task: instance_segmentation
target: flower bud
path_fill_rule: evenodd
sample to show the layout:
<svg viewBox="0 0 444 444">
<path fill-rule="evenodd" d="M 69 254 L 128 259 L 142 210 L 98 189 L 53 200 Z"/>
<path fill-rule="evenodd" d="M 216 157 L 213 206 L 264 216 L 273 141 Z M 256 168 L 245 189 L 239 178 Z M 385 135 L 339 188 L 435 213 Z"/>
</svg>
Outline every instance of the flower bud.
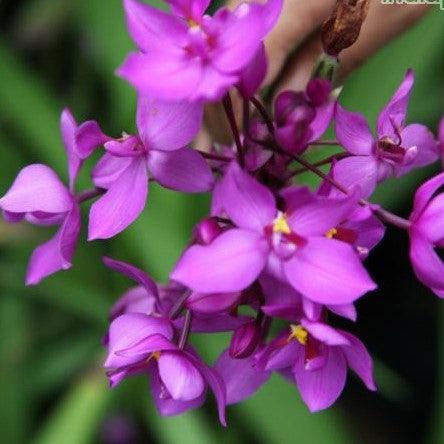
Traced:
<svg viewBox="0 0 444 444">
<path fill-rule="evenodd" d="M 210 217 L 204 219 L 195 226 L 194 231 L 194 238 L 196 242 L 202 245 L 207 245 L 211 243 L 218 235 L 222 233 L 222 229 L 219 225 L 215 218 Z"/>
<path fill-rule="evenodd" d="M 259 326 L 256 321 L 250 321 L 237 328 L 234 332 L 230 344 L 229 349 L 229 353 L 230 357 L 237 359 L 241 359 L 245 358 L 249 356 L 253 353 L 257 346 L 259 342 L 261 335 L 261 330 Z"/>
</svg>

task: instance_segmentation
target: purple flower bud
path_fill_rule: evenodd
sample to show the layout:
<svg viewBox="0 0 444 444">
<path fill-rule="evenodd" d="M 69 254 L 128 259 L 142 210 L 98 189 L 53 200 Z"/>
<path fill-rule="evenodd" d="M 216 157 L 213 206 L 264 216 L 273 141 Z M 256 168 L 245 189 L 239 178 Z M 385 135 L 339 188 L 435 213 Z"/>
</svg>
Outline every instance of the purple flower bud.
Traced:
<svg viewBox="0 0 444 444">
<path fill-rule="evenodd" d="M 311 102 L 316 106 L 320 106 L 326 103 L 332 90 L 332 85 L 330 81 L 323 79 L 312 79 L 307 85 L 306 89 L 306 93 Z"/>
<path fill-rule="evenodd" d="M 229 348 L 229 354 L 231 358 L 238 359 L 243 359 L 251 355 L 255 350 L 259 342 L 261 335 L 260 326 L 254 321 L 250 321 L 237 328 L 232 337 Z"/>
<path fill-rule="evenodd" d="M 275 104 L 275 117 L 278 126 L 283 126 L 291 122 L 303 122 L 308 123 L 312 121 L 316 114 L 315 110 L 307 100 L 304 92 L 285 91 L 278 95 Z"/>
<path fill-rule="evenodd" d="M 195 226 L 194 231 L 194 238 L 196 242 L 202 245 L 207 245 L 211 243 L 215 238 L 221 234 L 223 230 L 219 225 L 215 218 L 211 217 L 204 219 Z"/>
</svg>

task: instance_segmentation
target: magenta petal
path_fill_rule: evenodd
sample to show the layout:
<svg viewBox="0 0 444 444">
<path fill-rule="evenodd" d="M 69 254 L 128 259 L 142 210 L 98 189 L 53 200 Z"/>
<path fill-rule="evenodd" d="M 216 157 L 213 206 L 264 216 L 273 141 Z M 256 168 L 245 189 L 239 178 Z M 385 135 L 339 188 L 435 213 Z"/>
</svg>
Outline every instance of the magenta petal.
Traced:
<svg viewBox="0 0 444 444">
<path fill-rule="evenodd" d="M 104 146 L 107 152 L 113 156 L 120 157 L 137 157 L 145 154 L 145 149 L 141 145 L 139 138 L 135 136 L 126 136 L 119 140 L 114 140 L 106 142 Z"/>
<path fill-rule="evenodd" d="M 206 161 L 197 151 L 190 148 L 182 148 L 171 152 L 154 150 L 148 153 L 148 168 L 153 178 L 160 184 L 165 187 L 179 191 L 192 193 L 193 192 L 205 192 L 210 190 L 214 183 L 212 172 Z"/>
<path fill-rule="evenodd" d="M 156 299 L 151 295 L 149 295 L 144 287 L 138 286 L 129 289 L 114 303 L 110 311 L 109 319 L 112 320 L 123 314 L 130 313 L 143 313 L 148 315 L 152 314 L 156 307 Z"/>
<path fill-rule="evenodd" d="M 442 173 L 429 180 L 419 187 L 415 194 L 413 209 L 410 219 L 412 221 L 418 220 L 421 215 L 434 194 L 440 187 L 444 185 L 444 173 Z M 1 205 L 1 199 L 0 202 Z"/>
<path fill-rule="evenodd" d="M 154 402 L 160 415 L 165 416 L 171 416 L 178 415 L 186 411 L 200 407 L 205 402 L 205 391 L 198 397 L 190 401 L 182 401 L 173 399 L 160 379 L 158 370 L 153 367 L 149 373 L 150 377 L 150 383 Z"/>
<path fill-rule="evenodd" d="M 306 245 L 298 249 L 292 259 L 284 264 L 284 268 L 287 278 L 294 288 L 299 291 L 306 297 L 318 303 L 339 305 L 351 303 L 366 293 L 376 288 L 376 284 L 371 279 L 352 247 L 347 244 L 334 239 L 320 238 L 310 238 Z"/>
<path fill-rule="evenodd" d="M 268 360 L 266 366 L 266 370 L 278 370 L 288 368 L 293 366 L 298 359 L 299 359 L 300 355 L 305 356 L 305 350 L 303 346 L 296 340 L 292 340 L 272 354 Z"/>
<path fill-rule="evenodd" d="M 242 170 L 237 163 L 232 162 L 229 167 L 222 181 L 220 193 L 221 205 L 230 218 L 237 226 L 262 232 L 265 226 L 271 223 L 277 215 L 274 197 L 270 190 Z"/>
<path fill-rule="evenodd" d="M 375 391 L 377 389 L 374 381 L 373 372 L 373 361 L 366 348 L 362 342 L 355 336 L 347 332 L 338 330 L 349 340 L 350 345 L 342 347 L 342 350 L 346 358 L 348 365 L 361 379 L 369 390 Z"/>
<path fill-rule="evenodd" d="M 68 161 L 69 187 L 72 192 L 74 189 L 74 184 L 78 173 L 82 164 L 82 162 L 78 155 L 75 137 L 77 128 L 77 124 L 70 110 L 65 108 L 61 114 L 60 125 L 63 143 L 67 154 Z"/>
<path fill-rule="evenodd" d="M 335 113 L 335 134 L 340 144 L 349 152 L 356 155 L 371 155 L 374 143 L 374 139 L 369 127 L 366 119 L 362 114 L 350 112 L 345 109 L 337 102 Z"/>
<path fill-rule="evenodd" d="M 442 290 L 444 289 L 444 265 L 437 253 L 435 252 L 434 247 L 422 233 L 414 228 L 410 230 L 410 259 L 417 278 L 425 285 L 433 289 Z"/>
<path fill-rule="evenodd" d="M 267 59 L 263 42 L 250 62 L 242 71 L 240 75 L 240 79 L 237 87 L 243 97 L 247 98 L 253 96 L 257 91 L 261 85 L 266 75 L 267 69 Z"/>
<path fill-rule="evenodd" d="M 194 312 L 205 314 L 219 313 L 221 312 L 228 311 L 237 304 L 241 297 L 241 293 L 237 292 L 231 293 L 212 293 L 208 294 L 202 293 L 197 293 L 193 292 L 187 299 L 186 306 Z"/>
<path fill-rule="evenodd" d="M 97 187 L 107 189 L 114 183 L 123 172 L 129 166 L 132 161 L 131 157 L 117 157 L 112 155 L 106 152 L 99 160 L 95 166 L 92 172 L 91 176 L 94 183 Z"/>
<path fill-rule="evenodd" d="M 178 15 L 186 19 L 193 19 L 197 21 L 203 16 L 210 3 L 210 0 L 166 0 L 171 5 L 172 11 L 175 15 Z"/>
<path fill-rule="evenodd" d="M 416 228 L 427 237 L 428 241 L 436 246 L 443 247 L 442 242 L 444 238 L 444 193 L 441 193 L 432 199 L 429 203 L 419 219 L 415 224 Z"/>
<path fill-rule="evenodd" d="M 293 368 L 293 373 L 302 398 L 311 412 L 319 411 L 328 408 L 335 402 L 342 392 L 345 385 L 347 369 L 346 361 L 342 352 L 338 347 L 327 347 L 327 360 L 325 364 L 322 368 L 315 370 L 306 370 L 304 363 L 304 355 L 300 356 L 296 364 Z"/>
<path fill-rule="evenodd" d="M 209 246 L 195 245 L 186 250 L 177 264 L 170 277 L 197 292 L 207 293 L 214 292 L 234 292 L 242 290 L 249 286 L 257 277 L 264 267 L 267 258 L 268 246 L 265 240 L 259 235 L 249 231 L 238 229 L 232 229 L 218 236 Z"/>
<path fill-rule="evenodd" d="M 251 396 L 270 378 L 271 372 L 259 369 L 254 360 L 253 356 L 243 359 L 234 359 L 229 356 L 228 350 L 225 350 L 219 357 L 216 363 L 215 368 L 223 379 L 226 389 L 227 405 L 238 403 Z"/>
<path fill-rule="evenodd" d="M 176 150 L 183 147 L 191 142 L 201 128 L 203 115 L 203 104 L 198 102 L 181 102 L 167 103 L 154 100 L 142 95 L 138 100 L 137 111 L 137 125 L 140 137 L 147 149 L 155 150 L 168 151 Z"/>
<path fill-rule="evenodd" d="M 18 174 L 12 185 L 5 195 L 0 200 L 0 208 L 11 213 L 41 212 L 50 213 L 61 213 L 69 211 L 73 207 L 73 202 L 70 193 L 53 170 L 45 165 L 41 164 L 32 164 L 22 169 Z"/>
<path fill-rule="evenodd" d="M 86 121 L 78 127 L 76 133 L 75 137 L 76 145 L 76 150 L 79 157 L 83 159 L 89 157 L 96 148 L 113 139 L 108 136 L 104 134 L 99 125 L 96 121 Z"/>
<path fill-rule="evenodd" d="M 405 77 L 397 90 L 383 109 L 378 117 L 377 126 L 377 133 L 379 138 L 386 136 L 394 136 L 396 139 L 396 134 L 394 130 L 393 125 L 400 129 L 404 126 L 410 95 L 414 82 L 414 74 L 412 70 L 407 70 Z"/>
<path fill-rule="evenodd" d="M 71 261 L 73 257 L 80 229 L 81 220 L 79 207 L 75 204 L 72 209 L 67 215 L 63 223 L 53 238 L 36 248 L 32 254 L 29 262 L 26 277 L 26 285 L 33 285 L 37 284 L 44 278 L 60 270 L 64 270 L 69 269 L 72 265 Z"/>
<path fill-rule="evenodd" d="M 317 140 L 321 138 L 327 130 L 332 120 L 334 114 L 335 106 L 335 101 L 329 101 L 323 105 L 316 108 L 316 113 L 315 117 L 311 122 L 309 126 L 311 130 L 311 141 Z"/>
<path fill-rule="evenodd" d="M 331 346 L 342 345 L 350 345 L 348 338 L 343 335 L 341 331 L 337 330 L 330 326 L 321 322 L 316 322 L 310 321 L 306 319 L 302 319 L 301 324 L 309 333 L 312 336 L 318 340 L 326 344 Z"/>
<path fill-rule="evenodd" d="M 170 14 L 148 4 L 133 0 L 124 0 L 124 7 L 126 20 L 128 31 L 133 39 L 140 49 L 147 51 L 158 48 L 162 43 L 173 44 L 179 44 L 186 35 L 187 26 L 185 22 Z"/>
<path fill-rule="evenodd" d="M 251 318 L 244 316 L 236 316 L 225 313 L 221 314 L 211 314 L 193 313 L 193 316 L 191 326 L 191 331 L 198 333 L 212 333 L 233 331 L 242 325 L 251 320 Z M 174 324 L 175 324 L 176 328 L 183 328 L 183 317 L 177 319 Z"/>
<path fill-rule="evenodd" d="M 355 306 L 352 304 L 347 304 L 343 305 L 328 305 L 327 308 L 332 312 L 337 315 L 348 319 L 352 321 L 356 321 L 357 317 L 357 312 Z"/>
<path fill-rule="evenodd" d="M 121 232 L 133 222 L 140 215 L 145 205 L 148 192 L 148 180 L 145 158 L 135 158 L 110 187 L 104 196 L 103 196 L 92 205 L 89 217 L 89 225 L 88 240 L 101 239 L 107 239 Z"/>
<path fill-rule="evenodd" d="M 127 263 L 103 256 L 102 259 L 104 263 L 107 267 L 124 275 L 128 277 L 136 283 L 144 287 L 147 293 L 147 297 L 151 297 L 158 298 L 158 294 L 157 287 L 154 281 L 143 271 L 138 268 Z"/>
<path fill-rule="evenodd" d="M 352 156 L 338 161 L 333 167 L 333 178 L 347 189 L 359 188 L 361 196 L 365 198 L 370 196 L 376 188 L 378 172 L 378 161 L 370 156 Z M 340 191 L 336 191 L 335 194 L 339 194 L 344 195 Z"/>
<path fill-rule="evenodd" d="M 193 400 L 201 395 L 205 388 L 205 384 L 201 374 L 191 362 L 180 352 L 169 352 L 162 352 L 158 361 L 159 373 L 161 379 L 173 399 L 185 401 Z"/>
</svg>

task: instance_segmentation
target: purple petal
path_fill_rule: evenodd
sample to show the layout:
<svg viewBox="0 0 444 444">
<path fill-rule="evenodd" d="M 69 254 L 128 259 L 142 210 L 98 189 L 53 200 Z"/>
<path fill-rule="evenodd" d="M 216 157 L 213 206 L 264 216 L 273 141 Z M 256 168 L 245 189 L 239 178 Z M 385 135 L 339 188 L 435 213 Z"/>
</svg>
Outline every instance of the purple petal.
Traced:
<svg viewBox="0 0 444 444">
<path fill-rule="evenodd" d="M 132 280 L 139 285 L 144 287 L 147 293 L 147 298 L 153 298 L 158 299 L 158 294 L 157 287 L 155 283 L 148 275 L 148 274 L 138 268 L 127 263 L 103 256 L 102 259 L 105 265 L 109 268 L 126 276 Z"/>
<path fill-rule="evenodd" d="M 197 21 L 203 16 L 210 3 L 210 0 L 166 0 L 171 6 L 172 12 L 176 15 L 178 15 L 186 19 L 193 19 Z"/>
<path fill-rule="evenodd" d="M 76 149 L 77 153 L 80 158 L 85 159 L 90 156 L 95 149 L 100 146 L 113 139 L 105 134 L 104 134 L 99 125 L 96 121 L 92 121 L 85 122 L 78 127 L 75 135 Z"/>
<path fill-rule="evenodd" d="M 143 96 L 139 98 L 137 108 L 137 125 L 140 136 L 144 144 L 148 149 L 166 151 L 176 150 L 185 146 L 191 142 L 201 128 L 203 115 L 203 104 L 198 102 L 193 103 L 187 102 L 180 102 L 168 103 L 157 101 Z"/>
<path fill-rule="evenodd" d="M 152 150 L 148 155 L 148 169 L 155 180 L 164 187 L 184 192 L 205 192 L 212 188 L 214 181 L 212 173 L 210 168 L 202 156 L 197 151 L 190 148 L 183 148 L 171 152 Z"/>
<path fill-rule="evenodd" d="M 419 187 L 415 194 L 413 207 L 413 211 L 410 217 L 411 222 L 418 220 L 428 204 L 430 200 L 439 188 L 444 185 L 444 172 L 438 175 L 427 181 Z M 1 199 L 0 202 L 1 205 Z"/>
<path fill-rule="evenodd" d="M 80 231 L 81 220 L 79 207 L 75 204 L 72 209 L 67 215 L 63 223 L 53 238 L 36 248 L 32 254 L 29 262 L 26 277 L 26 285 L 33 285 L 37 284 L 44 278 L 60 270 L 64 270 L 68 269 L 72 266 L 71 262 L 75 251 L 77 241 Z"/>
<path fill-rule="evenodd" d="M 148 191 L 148 180 L 145 158 L 135 158 L 110 187 L 104 196 L 103 196 L 92 205 L 89 217 L 89 225 L 88 240 L 101 239 L 107 239 L 121 232 L 133 222 L 141 213 L 146 203 Z"/>
<path fill-rule="evenodd" d="M 259 235 L 249 231 L 238 229 L 231 229 L 218 237 L 208 246 L 195 245 L 185 251 L 172 273 L 170 277 L 197 292 L 207 293 L 214 292 L 234 292 L 242 290 L 250 285 L 257 277 L 264 267 L 267 258 L 268 246 L 263 238 Z"/>
<path fill-rule="evenodd" d="M 130 157 L 117 157 L 112 155 L 106 152 L 99 160 L 95 166 L 92 172 L 92 179 L 94 183 L 97 187 L 107 189 L 111 187 L 111 186 L 128 167 L 131 164 L 132 160 Z"/>
<path fill-rule="evenodd" d="M 348 319 L 352 321 L 356 321 L 357 317 L 357 312 L 355 306 L 352 304 L 347 304 L 343 305 L 328 305 L 327 308 L 332 312 L 337 315 Z"/>
<path fill-rule="evenodd" d="M 367 122 L 365 118 L 362 114 L 350 112 L 345 109 L 337 102 L 335 114 L 335 134 L 340 144 L 349 152 L 356 155 L 371 155 L 374 143 L 374 139 Z"/>
<path fill-rule="evenodd" d="M 310 321 L 306 319 L 302 319 L 301 324 L 309 333 L 309 334 L 323 343 L 331 346 L 342 345 L 350 345 L 348 338 L 343 335 L 341 331 L 337 330 L 330 326 L 321 322 L 316 322 Z"/>
<path fill-rule="evenodd" d="M 444 289 L 444 265 L 437 253 L 436 253 L 432 244 L 417 230 L 411 228 L 410 233 L 410 258 L 415 273 L 418 279 L 425 285 L 433 289 L 441 291 Z"/>
<path fill-rule="evenodd" d="M 300 355 L 305 356 L 305 349 L 297 340 L 292 340 L 286 344 L 280 348 L 274 353 L 270 357 L 267 362 L 266 366 L 266 370 L 278 370 L 288 368 L 293 366 L 300 356 Z"/>
<path fill-rule="evenodd" d="M 205 388 L 205 384 L 203 378 L 198 369 L 180 352 L 162 352 L 158 361 L 159 374 L 162 381 L 171 395 L 173 399 L 184 401 L 190 401 L 200 396 L 203 392 Z"/>
<path fill-rule="evenodd" d="M 381 112 L 378 118 L 377 125 L 377 129 L 378 137 L 381 138 L 386 136 L 391 137 L 396 137 L 396 134 L 394 130 L 393 125 L 400 129 L 404 126 L 410 95 L 414 82 L 414 74 L 412 70 L 408 70 L 403 81 L 402 82 L 395 93 Z"/>
<path fill-rule="evenodd" d="M 347 189 L 359 188 L 361 196 L 365 198 L 370 196 L 376 187 L 378 172 L 378 165 L 377 160 L 370 156 L 353 156 L 341 160 L 336 163 L 333 168 L 333 176 L 335 180 Z M 335 194 L 344 194 L 339 191 L 336 191 Z"/>
<path fill-rule="evenodd" d="M 373 372 L 373 361 L 366 348 L 362 342 L 355 336 L 347 332 L 339 330 L 349 341 L 350 345 L 342 347 L 342 350 L 346 358 L 348 365 L 361 379 L 369 390 L 375 391 L 377 389 L 374 381 Z"/>
<path fill-rule="evenodd" d="M 277 214 L 274 197 L 270 190 L 258 182 L 242 170 L 237 163 L 232 162 L 229 167 L 222 181 L 220 193 L 221 205 L 231 219 L 237 226 L 262 232 L 265 226 L 271 223 Z"/>
<path fill-rule="evenodd" d="M 82 164 L 82 162 L 78 155 L 75 137 L 77 128 L 77 124 L 70 110 L 65 108 L 62 112 L 60 120 L 60 128 L 63 142 L 67 155 L 68 161 L 69 187 L 71 191 L 73 191 L 76 178 Z"/>
<path fill-rule="evenodd" d="M 228 311 L 238 304 L 242 293 L 236 292 L 234 293 L 212 293 L 208 294 L 200 293 L 192 293 L 188 298 L 185 305 L 194 312 L 205 314 L 210 314 Z"/>
<path fill-rule="evenodd" d="M 236 316 L 224 313 L 225 314 L 212 314 L 210 315 L 198 313 L 193 313 L 193 316 L 191 326 L 191 331 L 197 333 L 212 333 L 233 331 L 242 325 L 251 320 L 251 318 L 246 316 Z M 176 328 L 182 328 L 183 324 L 183 317 L 176 320 L 175 323 Z"/>
<path fill-rule="evenodd" d="M 156 304 L 156 299 L 151 295 L 149 295 L 144 287 L 138 286 L 129 289 L 114 303 L 110 311 L 110 315 L 109 317 L 111 321 L 123 314 L 132 313 L 143 313 L 150 315 L 154 312 Z"/>
<path fill-rule="evenodd" d="M 376 288 L 376 284 L 372 280 L 351 246 L 335 239 L 319 238 L 310 238 L 307 244 L 303 247 L 298 249 L 292 259 L 285 263 L 284 268 L 287 278 L 294 288 L 299 291 L 306 297 L 318 303 L 338 305 L 351 303 L 366 293 Z"/>
<path fill-rule="evenodd" d="M 154 368 L 149 372 L 150 378 L 150 383 L 154 402 L 160 415 L 165 416 L 171 416 L 178 415 L 189 410 L 201 407 L 205 400 L 205 391 L 198 397 L 190 401 L 182 401 L 173 399 L 160 379 L 158 370 Z"/>
<path fill-rule="evenodd" d="M 127 355 L 126 357 L 115 355 L 115 351 L 126 350 L 131 347 L 137 345 L 140 341 L 153 335 L 161 335 L 167 339 L 173 339 L 173 330 L 169 321 L 163 318 L 149 316 L 139 313 L 133 313 L 131 314 L 125 314 L 115 319 L 111 324 L 109 328 L 109 337 L 108 356 L 104 366 L 107 368 L 118 368 L 124 365 L 129 365 L 139 361 L 141 359 L 139 354 L 133 357 Z"/>
<path fill-rule="evenodd" d="M 441 193 L 430 201 L 428 205 L 415 225 L 418 230 L 425 235 L 430 243 L 441 246 L 442 248 L 442 241 L 444 238 L 444 194 Z"/>
<path fill-rule="evenodd" d="M 346 372 L 347 368 L 345 359 L 341 350 L 336 347 L 328 347 L 327 350 L 328 355 L 326 363 L 323 367 L 317 370 L 305 370 L 304 355 L 300 356 L 296 364 L 293 368 L 293 373 L 302 398 L 311 412 L 319 411 L 328 408 L 335 402 L 342 392 L 346 381 Z"/>
<path fill-rule="evenodd" d="M 0 208 L 11 213 L 41 212 L 50 213 L 62 213 L 71 210 L 73 203 L 70 193 L 53 170 L 45 165 L 39 164 L 32 164 L 22 169 L 18 174 L 11 187 L 8 191 L 0 200 Z"/>
<path fill-rule="evenodd" d="M 240 79 L 237 87 L 243 97 L 247 98 L 254 95 L 260 87 L 266 75 L 267 69 L 267 59 L 265 51 L 265 46 L 261 44 L 249 64 L 244 68 L 240 74 Z"/>
<path fill-rule="evenodd" d="M 113 140 L 105 143 L 104 147 L 108 153 L 109 153 L 113 156 L 120 157 L 137 157 L 145 154 L 146 152 L 145 148 L 141 144 L 139 138 L 135 136 L 126 136 L 119 140 Z"/>
<path fill-rule="evenodd" d="M 223 379 L 226 389 L 227 405 L 238 403 L 251 396 L 270 378 L 272 372 L 260 370 L 255 363 L 253 356 L 243 359 L 234 359 L 229 356 L 228 350 L 225 350 L 219 357 L 216 363 L 215 368 Z"/>
<path fill-rule="evenodd" d="M 325 104 L 317 108 L 315 118 L 310 122 L 309 126 L 311 130 L 311 141 L 317 140 L 321 138 L 327 130 L 332 120 L 334 114 L 335 106 L 335 101 L 330 101 Z"/>
</svg>

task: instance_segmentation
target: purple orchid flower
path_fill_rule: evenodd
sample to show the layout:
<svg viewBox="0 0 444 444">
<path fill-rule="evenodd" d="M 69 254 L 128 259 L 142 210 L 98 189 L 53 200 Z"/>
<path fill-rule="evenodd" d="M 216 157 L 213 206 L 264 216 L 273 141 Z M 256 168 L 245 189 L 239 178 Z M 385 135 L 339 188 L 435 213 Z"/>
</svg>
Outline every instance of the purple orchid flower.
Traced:
<svg viewBox="0 0 444 444">
<path fill-rule="evenodd" d="M 347 367 L 351 368 L 361 379 L 369 390 L 377 390 L 373 378 L 373 365 L 372 360 L 363 343 L 357 338 L 351 334 L 331 327 L 322 322 L 302 319 L 299 324 L 291 324 L 290 331 L 286 330 L 279 335 L 255 356 L 258 365 L 266 371 L 279 371 L 288 379 L 296 384 L 303 400 L 311 412 L 319 411 L 330 407 L 338 398 L 342 392 L 346 381 Z"/>
<path fill-rule="evenodd" d="M 411 223 L 409 228 L 410 244 L 410 258 L 413 268 L 418 279 L 432 290 L 439 297 L 444 298 L 444 265 L 434 248 L 444 248 L 444 193 L 436 194 L 440 188 L 444 185 L 444 173 L 441 174 L 424 183 L 416 192 L 414 202 L 413 211 L 409 219 Z"/>
<path fill-rule="evenodd" d="M 140 93 L 164 100 L 219 100 L 229 88 L 240 81 L 241 74 L 260 49 L 263 40 L 278 18 L 282 5 L 282 0 L 268 0 L 267 4 L 253 3 L 242 3 L 233 12 L 223 7 L 213 16 L 205 15 L 205 11 L 209 4 L 209 0 L 170 1 L 172 8 L 172 15 L 134 0 L 125 0 L 124 4 L 128 30 L 140 51 L 131 53 L 118 70 L 118 74 L 132 84 Z"/>
<path fill-rule="evenodd" d="M 76 154 L 75 134 L 77 130 L 77 125 L 70 111 L 66 109 L 62 111 L 60 124 L 63 142 L 68 159 L 69 188 L 65 187 L 55 172 L 47 166 L 42 164 L 29 165 L 21 170 L 9 190 L 0 200 L 0 204 L 5 220 L 9 222 L 18 222 L 24 219 L 33 225 L 59 225 L 59 229 L 51 239 L 34 250 L 29 261 L 26 276 L 26 285 L 36 285 L 44 278 L 61 270 L 69 269 L 72 265 L 72 260 L 80 230 L 81 223 L 79 206 L 75 194 L 75 181 L 82 162 Z"/>
<path fill-rule="evenodd" d="M 336 97 L 332 93 L 332 87 L 330 81 L 319 79 L 312 79 L 308 84 L 305 91 L 285 91 L 279 94 L 275 101 L 276 139 L 282 148 L 290 152 L 301 153 L 307 148 L 309 144 L 320 138 L 328 128 L 332 119 L 336 101 Z"/>
<path fill-rule="evenodd" d="M 176 415 L 188 410 L 199 407 L 203 404 L 205 397 L 205 390 L 207 386 L 211 388 L 217 400 L 220 422 L 226 426 L 225 413 L 225 388 L 222 380 L 216 371 L 206 366 L 191 349 L 181 350 L 172 342 L 174 330 L 172 324 L 166 319 L 138 313 L 121 315 L 111 323 L 109 331 L 108 355 L 104 365 L 108 371 L 111 387 L 115 386 L 128 376 L 140 373 L 148 373 L 150 377 L 152 394 L 157 408 L 161 415 Z"/>
<path fill-rule="evenodd" d="M 342 199 L 328 199 L 313 195 L 306 189 L 300 189 L 300 193 L 292 193 L 287 205 L 287 211 L 283 214 L 277 209 L 274 196 L 269 190 L 243 171 L 234 161 L 228 169 L 221 186 L 220 205 L 236 227 L 225 231 L 208 246 L 194 245 L 185 251 L 171 274 L 171 279 L 179 282 L 197 292 L 207 293 L 218 292 L 226 293 L 240 291 L 251 285 L 266 268 L 280 279 L 288 281 L 293 287 L 307 298 L 322 304 L 348 304 L 376 287 L 351 246 L 329 236 L 330 231 L 349 215 L 356 206 L 357 199 L 353 196 Z"/>
<path fill-rule="evenodd" d="M 414 80 L 413 71 L 409 70 L 398 89 L 379 115 L 377 123 L 376 139 L 372 134 L 365 117 L 358 113 L 349 112 L 337 104 L 335 115 L 335 130 L 338 141 L 345 149 L 353 155 L 337 162 L 334 166 L 333 173 L 334 179 L 347 187 L 359 186 L 364 197 L 371 196 L 377 184 L 392 176 L 399 177 L 414 168 L 423 166 L 434 162 L 438 155 L 438 147 L 433 135 L 426 126 L 419 124 L 405 125 L 408 103 Z"/>
<path fill-rule="evenodd" d="M 105 194 L 93 204 L 90 211 L 88 240 L 109 238 L 119 233 L 136 220 L 144 208 L 148 194 L 148 179 L 152 178 L 165 187 L 184 192 L 204 192 L 210 190 L 213 184 L 212 172 L 206 162 L 198 152 L 185 146 L 190 142 L 199 130 L 202 118 L 202 105 L 181 103 L 168 104 L 157 102 L 142 96 L 138 101 L 137 112 L 137 120 L 138 136 L 125 135 L 120 139 L 112 139 L 102 133 L 96 122 L 87 122 L 79 129 L 78 140 L 78 149 L 81 155 L 87 157 L 98 144 L 104 143 L 106 152 L 92 172 L 92 177 L 96 186 L 107 190 Z"/>
</svg>

